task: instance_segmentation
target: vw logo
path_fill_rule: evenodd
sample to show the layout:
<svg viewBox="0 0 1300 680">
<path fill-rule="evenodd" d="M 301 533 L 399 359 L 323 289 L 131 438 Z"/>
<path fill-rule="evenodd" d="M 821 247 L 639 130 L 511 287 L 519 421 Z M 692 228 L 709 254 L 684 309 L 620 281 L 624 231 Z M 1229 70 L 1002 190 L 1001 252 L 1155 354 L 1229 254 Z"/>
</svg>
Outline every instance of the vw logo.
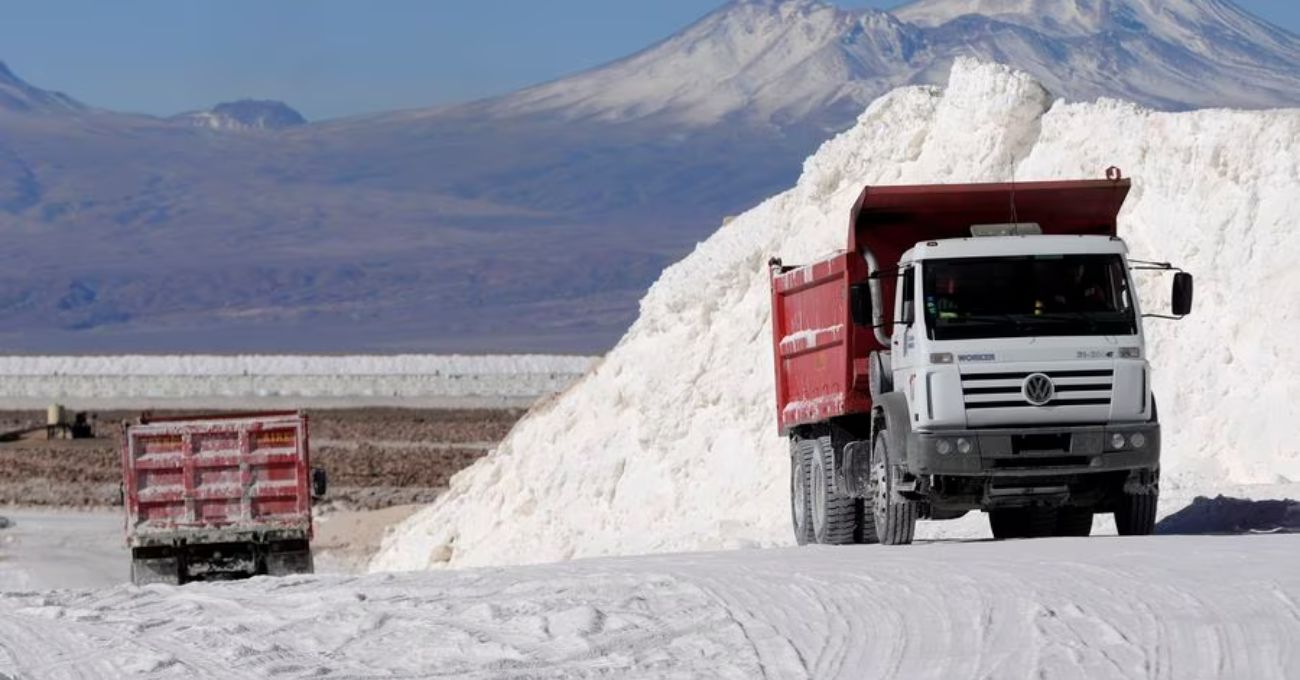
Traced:
<svg viewBox="0 0 1300 680">
<path fill-rule="evenodd" d="M 1045 406 L 1055 397 L 1055 385 L 1047 375 L 1040 373 L 1035 373 L 1026 378 L 1022 387 L 1022 394 L 1029 403 L 1035 406 Z"/>
</svg>

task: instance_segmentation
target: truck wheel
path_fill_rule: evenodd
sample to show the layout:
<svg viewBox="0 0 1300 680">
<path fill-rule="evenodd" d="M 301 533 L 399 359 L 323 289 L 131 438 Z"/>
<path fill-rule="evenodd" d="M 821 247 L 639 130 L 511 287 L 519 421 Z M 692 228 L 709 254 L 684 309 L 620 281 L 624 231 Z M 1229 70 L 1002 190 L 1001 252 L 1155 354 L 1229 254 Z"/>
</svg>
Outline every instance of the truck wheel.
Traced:
<svg viewBox="0 0 1300 680">
<path fill-rule="evenodd" d="M 1028 538 L 1043 538 L 1057 535 L 1059 512 L 1058 508 L 1052 507 L 1031 507 L 1026 510 L 1026 533 Z"/>
<path fill-rule="evenodd" d="M 988 512 L 990 528 L 995 539 L 1002 540 L 1024 538 L 1028 537 L 1028 519 L 1026 510 L 1022 508 L 1011 508 L 1009 509 L 995 509 Z"/>
<path fill-rule="evenodd" d="M 1061 508 L 1058 515 L 1055 535 L 1065 537 L 1085 537 L 1091 535 L 1094 514 L 1092 510 L 1076 508 Z"/>
<path fill-rule="evenodd" d="M 879 431 L 872 449 L 872 473 L 869 497 L 878 542 L 885 545 L 907 545 L 913 542 L 918 512 L 918 503 L 897 498 L 892 491 L 890 468 L 894 456 L 887 443 L 889 431 Z"/>
<path fill-rule="evenodd" d="M 1158 494 L 1153 492 L 1142 494 L 1123 494 L 1118 507 L 1114 513 L 1115 522 L 1118 534 L 1122 536 L 1140 536 L 1151 535 L 1154 531 L 1158 507 Z"/>
<path fill-rule="evenodd" d="M 832 443 L 830 437 L 821 437 L 813 442 L 814 452 L 811 461 L 810 488 L 810 509 L 814 539 L 820 545 L 843 545 L 855 543 L 858 511 L 856 500 L 851 497 L 838 494 L 834 491 Z"/>
<path fill-rule="evenodd" d="M 814 450 L 813 443 L 791 436 L 790 441 L 791 463 L 791 481 L 790 488 L 792 523 L 797 545 L 806 545 L 814 542 L 809 506 L 809 478 L 812 458 Z"/>
</svg>

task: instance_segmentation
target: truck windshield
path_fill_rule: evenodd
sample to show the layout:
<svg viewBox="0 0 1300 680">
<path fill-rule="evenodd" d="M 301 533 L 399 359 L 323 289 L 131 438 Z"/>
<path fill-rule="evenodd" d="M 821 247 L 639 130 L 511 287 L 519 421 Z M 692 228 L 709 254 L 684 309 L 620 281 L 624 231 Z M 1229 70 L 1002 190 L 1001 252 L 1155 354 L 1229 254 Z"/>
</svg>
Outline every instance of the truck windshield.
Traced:
<svg viewBox="0 0 1300 680">
<path fill-rule="evenodd" d="M 1005 337 L 1098 335 L 1133 335 L 1138 331 L 1123 259 L 1117 255 L 1036 255 L 1028 256 L 927 260 L 923 264 L 923 301 L 929 337 L 934 340 L 954 340 Z"/>
</svg>

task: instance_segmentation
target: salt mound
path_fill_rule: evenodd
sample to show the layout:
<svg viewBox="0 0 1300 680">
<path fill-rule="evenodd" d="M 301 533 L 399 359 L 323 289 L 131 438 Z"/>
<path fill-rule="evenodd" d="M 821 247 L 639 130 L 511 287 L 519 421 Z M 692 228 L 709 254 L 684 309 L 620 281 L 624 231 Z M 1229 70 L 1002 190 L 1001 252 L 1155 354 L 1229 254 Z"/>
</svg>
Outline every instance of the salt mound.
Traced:
<svg viewBox="0 0 1300 680">
<path fill-rule="evenodd" d="M 1300 277 L 1300 238 L 1291 232 L 1300 210 L 1300 111 L 1155 113 L 1126 103 L 1054 104 L 1039 83 L 1006 67 L 957 61 L 947 90 L 916 86 L 897 90 L 872 103 L 854 128 L 827 143 L 807 162 L 797 186 L 737 218 L 664 273 L 642 302 L 640 318 L 609 356 L 575 387 L 523 420 L 496 452 L 454 478 L 447 494 L 392 532 L 371 568 L 383 570 L 541 562 L 602 555 L 709 549 L 789 543 L 787 446 L 775 427 L 766 260 L 777 253 L 790 263 L 805 262 L 843 247 L 851 206 L 865 184 L 995 181 L 1017 179 L 1093 178 L 1114 163 L 1137 182 L 1120 222 L 1135 257 L 1169 259 L 1198 274 L 1197 314 L 1182 323 L 1148 320 L 1165 432 L 1165 487 L 1210 491 L 1217 485 L 1300 480 L 1296 422 L 1300 417 Z M 1152 273 L 1141 287 L 1148 311 L 1167 309 L 1169 279 Z"/>
</svg>

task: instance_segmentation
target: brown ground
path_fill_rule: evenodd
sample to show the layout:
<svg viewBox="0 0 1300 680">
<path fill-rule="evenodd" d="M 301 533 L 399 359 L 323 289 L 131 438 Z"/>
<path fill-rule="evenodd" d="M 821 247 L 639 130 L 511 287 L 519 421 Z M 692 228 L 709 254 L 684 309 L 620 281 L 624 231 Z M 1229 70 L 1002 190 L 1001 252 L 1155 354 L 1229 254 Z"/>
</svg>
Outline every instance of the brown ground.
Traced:
<svg viewBox="0 0 1300 680">
<path fill-rule="evenodd" d="M 432 501 L 454 473 L 467 466 L 499 442 L 522 415 L 523 410 L 412 410 L 385 408 L 309 411 L 313 466 L 327 469 L 331 489 L 323 509 L 374 509 Z M 120 462 L 118 423 L 139 413 L 100 412 L 97 421 L 97 439 L 68 441 L 29 440 L 0 443 L 0 505 L 69 506 L 102 506 L 119 504 Z M 0 433 L 45 423 L 45 412 L 0 412 Z"/>
</svg>

